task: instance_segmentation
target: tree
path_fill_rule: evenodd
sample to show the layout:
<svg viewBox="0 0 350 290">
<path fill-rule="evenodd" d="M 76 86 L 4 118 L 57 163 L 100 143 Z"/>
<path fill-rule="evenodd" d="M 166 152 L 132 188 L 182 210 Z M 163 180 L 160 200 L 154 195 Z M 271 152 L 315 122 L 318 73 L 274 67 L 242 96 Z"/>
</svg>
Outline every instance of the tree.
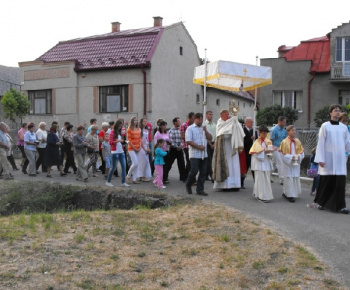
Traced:
<svg viewBox="0 0 350 290">
<path fill-rule="evenodd" d="M 29 114 L 30 112 L 30 103 L 28 100 L 27 96 L 24 95 L 20 92 L 12 88 L 9 91 L 5 92 L 3 98 L 1 99 L 1 103 L 3 107 L 4 114 L 4 118 L 9 118 L 12 122 L 16 122 L 16 118 L 20 118 L 22 124 L 22 118 Z"/>
<path fill-rule="evenodd" d="M 294 109 L 290 107 L 283 107 L 283 108 L 279 105 L 274 105 L 260 110 L 257 114 L 257 124 L 260 125 L 265 124 L 263 125 L 272 126 L 273 124 L 277 124 L 279 115 L 280 116 L 285 116 L 287 119 L 287 125 L 294 124 L 294 123 L 298 118 L 298 110 Z"/>
<path fill-rule="evenodd" d="M 316 112 L 315 116 L 314 121 L 315 122 L 317 127 L 319 127 L 325 122 L 330 120 L 329 107 L 328 105 Z M 342 111 L 345 112 L 349 113 L 349 108 L 348 108 L 344 106 L 340 106 Z"/>
</svg>

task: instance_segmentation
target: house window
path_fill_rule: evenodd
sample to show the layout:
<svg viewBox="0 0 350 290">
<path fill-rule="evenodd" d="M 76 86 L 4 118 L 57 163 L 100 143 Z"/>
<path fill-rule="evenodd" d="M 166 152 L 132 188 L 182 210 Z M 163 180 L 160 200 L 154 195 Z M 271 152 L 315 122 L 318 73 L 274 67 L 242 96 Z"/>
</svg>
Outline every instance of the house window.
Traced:
<svg viewBox="0 0 350 290">
<path fill-rule="evenodd" d="M 52 90 L 38 90 L 34 91 L 28 91 L 28 98 L 30 102 L 31 106 L 30 111 L 31 114 L 51 114 L 52 112 Z"/>
<path fill-rule="evenodd" d="M 199 104 L 200 102 L 200 96 L 198 93 L 196 96 L 196 103 Z"/>
<path fill-rule="evenodd" d="M 102 113 L 126 112 L 128 111 L 128 86 L 126 85 L 120 85 L 118 86 L 111 86 L 99 87 L 99 112 Z"/>
<path fill-rule="evenodd" d="M 277 104 L 281 106 L 282 107 L 290 107 L 296 109 L 300 112 L 302 112 L 302 102 L 303 92 L 301 91 L 273 91 L 273 104 Z"/>
<path fill-rule="evenodd" d="M 180 51 L 180 55 L 183 55 L 183 48 L 184 47 L 180 46 L 180 50 L 178 51 Z"/>
<path fill-rule="evenodd" d="M 350 104 L 350 91 L 348 90 L 340 90 L 339 93 L 339 104 L 344 106 L 348 106 L 346 105 Z"/>
<path fill-rule="evenodd" d="M 220 106 L 220 99 L 216 99 L 216 105 L 219 106 Z"/>
<path fill-rule="evenodd" d="M 348 61 L 350 61 L 350 37 L 345 37 L 343 38 L 337 38 L 336 41 L 336 53 L 335 57 L 337 62 Z"/>
</svg>

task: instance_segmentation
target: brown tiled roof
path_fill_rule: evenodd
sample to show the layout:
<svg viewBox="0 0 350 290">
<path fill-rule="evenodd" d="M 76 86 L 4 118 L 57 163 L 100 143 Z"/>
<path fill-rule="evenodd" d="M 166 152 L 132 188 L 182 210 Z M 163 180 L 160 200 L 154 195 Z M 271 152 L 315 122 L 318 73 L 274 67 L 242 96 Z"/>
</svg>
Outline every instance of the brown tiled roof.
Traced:
<svg viewBox="0 0 350 290">
<path fill-rule="evenodd" d="M 116 68 L 120 68 L 135 67 L 143 65 L 148 66 L 155 50 L 163 31 L 164 27 L 150 27 L 152 28 L 135 29 L 92 36 L 84 38 L 79 38 L 66 41 L 62 41 L 35 60 L 40 60 L 46 62 L 54 62 L 74 60 L 76 62 L 75 71 L 100 70 Z"/>
</svg>

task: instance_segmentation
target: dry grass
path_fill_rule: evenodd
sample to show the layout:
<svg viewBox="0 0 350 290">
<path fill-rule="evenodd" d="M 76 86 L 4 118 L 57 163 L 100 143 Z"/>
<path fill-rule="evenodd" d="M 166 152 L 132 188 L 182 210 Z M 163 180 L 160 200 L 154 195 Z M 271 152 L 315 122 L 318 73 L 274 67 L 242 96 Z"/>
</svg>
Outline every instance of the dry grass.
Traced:
<svg viewBox="0 0 350 290">
<path fill-rule="evenodd" d="M 217 205 L 198 203 L 190 205 L 181 205 L 170 208 L 152 210 L 140 207 L 129 211 L 106 211 L 88 212 L 80 211 L 68 213 L 16 215 L 0 219 L 0 288 L 43 289 L 129 289 L 133 288 L 156 289 L 166 288 L 183 289 L 267 288 L 272 289 L 315 288 L 330 289 L 340 285 L 327 274 L 327 267 L 317 260 L 315 256 L 300 245 L 296 245 L 274 232 L 241 214 Z"/>
</svg>

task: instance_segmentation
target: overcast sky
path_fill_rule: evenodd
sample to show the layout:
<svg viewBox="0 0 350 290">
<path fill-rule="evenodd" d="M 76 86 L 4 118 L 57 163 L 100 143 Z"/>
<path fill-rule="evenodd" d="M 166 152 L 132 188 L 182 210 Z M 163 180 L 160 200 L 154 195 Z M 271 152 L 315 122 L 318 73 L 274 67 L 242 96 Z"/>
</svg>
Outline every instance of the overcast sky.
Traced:
<svg viewBox="0 0 350 290">
<path fill-rule="evenodd" d="M 0 0 L 1 5 L 0 28 L 0 65 L 17 67 L 19 62 L 34 60 L 55 45 L 60 41 L 106 33 L 111 31 L 111 22 L 121 21 L 121 30 L 149 27 L 153 26 L 153 16 L 163 16 L 163 25 L 169 25 L 182 20 L 196 44 L 200 57 L 204 57 L 204 49 L 207 48 L 207 56 L 210 61 L 225 60 L 251 64 L 255 64 L 256 56 L 263 58 L 277 57 L 277 48 L 281 45 L 298 45 L 300 41 L 322 36 L 343 23 L 348 23 L 350 19 L 350 1 L 344 0 L 296 0 L 292 1 L 270 0 L 266 1 L 256 0 L 246 0 L 242 1 L 230 0 L 121 0 L 54 0 Z"/>
</svg>

